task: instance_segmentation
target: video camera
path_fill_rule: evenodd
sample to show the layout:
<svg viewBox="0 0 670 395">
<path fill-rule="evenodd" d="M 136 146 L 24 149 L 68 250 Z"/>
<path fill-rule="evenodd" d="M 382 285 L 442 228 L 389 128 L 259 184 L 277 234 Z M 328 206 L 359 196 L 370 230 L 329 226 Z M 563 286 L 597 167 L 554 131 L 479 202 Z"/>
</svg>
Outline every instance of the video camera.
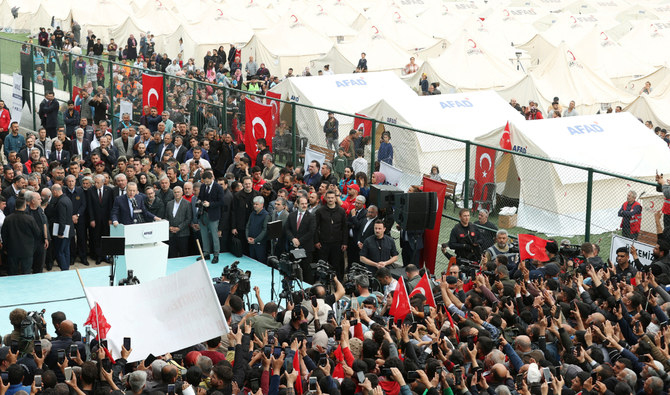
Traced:
<svg viewBox="0 0 670 395">
<path fill-rule="evenodd" d="M 132 270 L 128 270 L 127 273 L 127 277 L 119 281 L 118 285 L 121 286 L 135 285 L 140 284 L 140 280 L 135 276 L 134 275 L 134 271 Z"/>
<path fill-rule="evenodd" d="M 313 270 L 316 276 L 318 282 L 325 285 L 328 285 L 332 283 L 334 278 L 336 278 L 336 273 L 327 262 L 323 260 L 320 260 L 316 263 L 311 263 L 310 266 Z"/>
<path fill-rule="evenodd" d="M 196 203 L 196 216 L 198 219 L 201 218 L 204 212 L 204 205 L 202 201 L 200 200 L 199 199 Z"/>
<path fill-rule="evenodd" d="M 356 279 L 362 276 L 367 277 L 370 290 L 373 292 L 381 290 L 381 286 L 377 280 L 367 268 L 366 266 L 355 262 L 350 265 L 349 270 L 347 274 L 347 279 L 344 284 L 345 294 L 349 295 L 353 295 L 356 290 Z"/>
<path fill-rule="evenodd" d="M 577 245 L 569 245 L 560 247 L 558 253 L 561 265 L 570 260 L 572 260 L 576 266 L 581 265 L 585 261 L 585 257 L 581 253 L 581 246 Z"/>
<path fill-rule="evenodd" d="M 250 274 L 239 269 L 238 266 L 240 262 L 235 260 L 232 264 L 223 268 L 222 277 L 226 277 L 231 287 L 237 284 L 238 285 L 237 290 L 235 294 L 241 297 L 249 293 L 251 289 L 250 284 Z"/>
<path fill-rule="evenodd" d="M 302 280 L 303 276 L 302 270 L 299 263 L 302 259 L 306 258 L 306 253 L 304 249 L 295 249 L 287 253 L 282 254 L 279 258 L 275 256 L 270 256 L 268 259 L 268 265 L 275 269 L 278 269 L 281 275 L 297 278 Z"/>
<path fill-rule="evenodd" d="M 20 328 L 21 338 L 24 340 L 38 340 L 44 337 L 47 333 L 46 328 L 46 322 L 44 319 L 44 314 L 46 310 L 43 308 L 40 312 L 34 311 L 28 312 L 26 318 L 23 319 L 20 324 Z"/>
</svg>

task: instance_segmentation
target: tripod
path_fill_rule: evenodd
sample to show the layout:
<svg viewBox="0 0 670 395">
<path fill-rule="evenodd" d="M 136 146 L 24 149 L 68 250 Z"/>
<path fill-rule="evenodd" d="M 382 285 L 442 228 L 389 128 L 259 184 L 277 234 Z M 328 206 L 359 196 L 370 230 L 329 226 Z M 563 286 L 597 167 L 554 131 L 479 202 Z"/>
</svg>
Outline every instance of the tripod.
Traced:
<svg viewBox="0 0 670 395">
<path fill-rule="evenodd" d="M 304 290 L 301 281 L 297 280 L 294 275 L 284 276 L 284 278 L 282 281 L 282 291 L 279 295 L 278 306 L 280 306 L 283 299 L 285 302 L 285 308 L 288 308 L 288 303 L 295 304 L 293 300 L 293 295 L 295 287 L 304 294 Z"/>
</svg>

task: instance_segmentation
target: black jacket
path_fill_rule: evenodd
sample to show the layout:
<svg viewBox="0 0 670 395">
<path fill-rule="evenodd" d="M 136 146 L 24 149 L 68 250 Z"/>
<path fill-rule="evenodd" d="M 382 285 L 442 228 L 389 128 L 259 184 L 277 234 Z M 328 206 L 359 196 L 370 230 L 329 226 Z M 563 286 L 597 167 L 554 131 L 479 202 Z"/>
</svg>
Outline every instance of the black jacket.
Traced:
<svg viewBox="0 0 670 395">
<path fill-rule="evenodd" d="M 43 244 L 44 239 L 35 219 L 24 211 L 16 211 L 5 218 L 1 231 L 2 240 L 9 256 L 24 257 L 28 257 L 32 256 L 36 248 Z"/>
<path fill-rule="evenodd" d="M 204 183 L 201 185 L 200 192 L 197 198 L 202 201 L 209 201 L 209 207 L 204 208 L 205 213 L 207 213 L 210 221 L 216 221 L 220 220 L 223 203 L 224 192 L 222 187 L 217 183 L 214 180 L 211 185 L 211 191 L 208 192 L 208 186 Z"/>
<path fill-rule="evenodd" d="M 239 232 L 244 234 L 246 230 L 246 223 L 253 209 L 253 197 L 260 196 L 259 192 L 252 189 L 251 193 L 246 193 L 243 189 L 235 194 L 233 202 L 233 211 L 231 215 L 232 219 L 231 229 L 235 229 Z"/>
<path fill-rule="evenodd" d="M 315 243 L 338 243 L 343 245 L 347 245 L 348 233 L 348 229 L 345 211 L 339 206 L 334 207 L 332 209 L 324 205 L 317 210 L 315 217 L 316 222 Z"/>
</svg>

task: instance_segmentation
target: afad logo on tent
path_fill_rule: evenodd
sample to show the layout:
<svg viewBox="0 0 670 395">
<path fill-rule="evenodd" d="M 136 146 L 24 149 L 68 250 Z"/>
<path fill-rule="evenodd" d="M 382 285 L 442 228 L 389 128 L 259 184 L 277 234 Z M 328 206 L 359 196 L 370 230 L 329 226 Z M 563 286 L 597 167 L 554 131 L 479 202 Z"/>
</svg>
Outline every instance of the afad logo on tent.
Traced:
<svg viewBox="0 0 670 395">
<path fill-rule="evenodd" d="M 367 85 L 367 83 L 364 78 L 365 77 L 361 77 L 353 79 L 336 80 L 336 87 L 340 88 L 344 87 L 359 86 L 363 86 Z"/>
<path fill-rule="evenodd" d="M 465 48 L 467 48 L 465 52 L 469 55 L 480 55 L 482 54 L 482 50 L 478 48 L 478 46 L 476 42 L 472 39 L 468 39 L 466 43 L 470 46 Z"/>
<path fill-rule="evenodd" d="M 576 58 L 574 54 L 571 50 L 567 50 L 568 60 L 568 66 L 572 68 L 573 67 L 577 68 L 582 69 L 583 67 L 580 62 L 576 60 Z"/>
<path fill-rule="evenodd" d="M 470 99 L 466 97 L 462 100 L 440 101 L 439 103 L 442 109 L 451 108 L 470 108 L 474 107 L 474 104 L 469 100 Z"/>
<path fill-rule="evenodd" d="M 595 133 L 601 133 L 605 131 L 604 128 L 594 121 L 593 123 L 589 124 L 583 124 L 568 126 L 567 128 L 568 132 L 572 135 L 577 135 Z"/>
</svg>

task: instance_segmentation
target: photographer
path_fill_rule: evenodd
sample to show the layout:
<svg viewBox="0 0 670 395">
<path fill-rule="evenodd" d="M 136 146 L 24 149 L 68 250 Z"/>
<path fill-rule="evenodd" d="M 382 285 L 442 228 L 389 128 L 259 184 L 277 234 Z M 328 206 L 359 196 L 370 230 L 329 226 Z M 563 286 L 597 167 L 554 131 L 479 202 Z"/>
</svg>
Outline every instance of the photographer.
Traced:
<svg viewBox="0 0 670 395">
<path fill-rule="evenodd" d="M 581 253 L 584 257 L 584 262 L 581 266 L 582 269 L 585 269 L 587 265 L 592 265 L 597 272 L 600 269 L 605 268 L 606 264 L 603 261 L 599 256 L 595 255 L 595 251 L 592 243 L 586 242 L 581 245 Z"/>
<path fill-rule="evenodd" d="M 328 293 L 326 289 L 326 285 L 315 285 L 311 290 L 312 295 L 315 295 L 317 299 L 323 300 L 326 305 L 332 306 L 344 296 L 346 292 L 344 287 L 337 277 L 333 277 L 333 281 L 335 286 L 335 291 L 332 293 Z"/>
<path fill-rule="evenodd" d="M 459 211 L 460 222 L 455 225 L 451 232 L 448 246 L 455 251 L 457 257 L 463 259 L 474 261 L 479 261 L 481 257 L 480 247 L 481 243 L 481 236 L 478 230 L 474 225 L 470 223 L 470 209 L 464 208 Z"/>
</svg>

